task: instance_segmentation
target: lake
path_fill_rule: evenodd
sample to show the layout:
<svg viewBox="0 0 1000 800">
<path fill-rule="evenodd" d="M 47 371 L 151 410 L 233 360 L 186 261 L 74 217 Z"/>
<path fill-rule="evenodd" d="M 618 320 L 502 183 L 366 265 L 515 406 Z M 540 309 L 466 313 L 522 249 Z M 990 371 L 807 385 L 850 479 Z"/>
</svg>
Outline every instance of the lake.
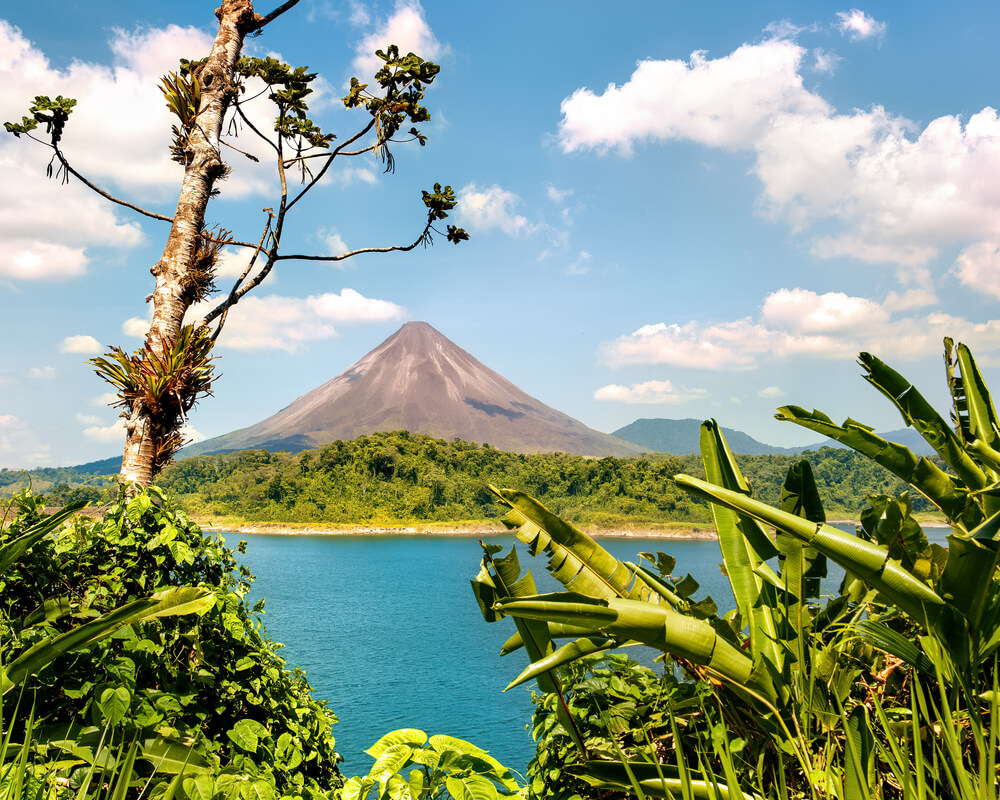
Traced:
<svg viewBox="0 0 1000 800">
<path fill-rule="evenodd" d="M 528 664 L 522 650 L 500 659 L 499 646 L 515 631 L 512 620 L 484 623 L 468 582 L 477 574 L 482 554 L 477 538 L 457 536 L 294 536 L 223 533 L 232 548 L 243 538 L 249 544 L 242 560 L 257 578 L 250 599 L 266 598 L 265 624 L 272 639 L 286 646 L 279 652 L 289 665 L 304 668 L 317 698 L 326 699 L 341 721 L 333 728 L 345 775 L 365 774 L 373 761 L 362 752 L 385 732 L 405 727 L 458 736 L 487 749 L 505 765 L 522 773 L 535 750 L 528 728 L 533 708 L 528 685 L 503 693 L 502 689 Z M 696 596 L 712 595 L 722 611 L 734 605 L 728 583 L 717 567 L 721 559 L 716 541 L 626 538 L 602 539 L 601 544 L 619 559 L 637 560 L 637 552 L 662 550 L 677 558 L 677 576 L 689 571 L 703 586 Z M 523 569 L 531 568 L 541 592 L 561 589 L 545 572 L 545 557 L 532 559 L 511 534 L 484 538 L 504 546 L 504 554 L 516 542 Z M 647 650 L 642 662 L 652 666 L 653 653 Z M 931 540 L 943 541 L 940 528 Z M 828 583 L 836 584 L 840 577 L 832 575 Z M 635 658 L 643 647 L 629 651 Z"/>
</svg>

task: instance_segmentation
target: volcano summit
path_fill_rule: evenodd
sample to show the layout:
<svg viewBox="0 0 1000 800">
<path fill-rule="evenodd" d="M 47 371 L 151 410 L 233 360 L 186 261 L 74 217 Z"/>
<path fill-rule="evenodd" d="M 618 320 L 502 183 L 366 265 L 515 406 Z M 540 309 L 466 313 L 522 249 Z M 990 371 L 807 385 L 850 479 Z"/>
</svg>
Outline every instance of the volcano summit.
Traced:
<svg viewBox="0 0 1000 800">
<path fill-rule="evenodd" d="M 184 448 L 184 456 L 217 453 L 256 448 L 294 452 L 379 431 L 405 430 L 449 440 L 456 438 L 514 452 L 563 452 L 594 457 L 638 455 L 644 448 L 589 428 L 578 421 L 541 403 L 467 353 L 425 322 L 410 322 L 341 374 L 299 398 L 277 413 L 255 425 Z"/>
</svg>

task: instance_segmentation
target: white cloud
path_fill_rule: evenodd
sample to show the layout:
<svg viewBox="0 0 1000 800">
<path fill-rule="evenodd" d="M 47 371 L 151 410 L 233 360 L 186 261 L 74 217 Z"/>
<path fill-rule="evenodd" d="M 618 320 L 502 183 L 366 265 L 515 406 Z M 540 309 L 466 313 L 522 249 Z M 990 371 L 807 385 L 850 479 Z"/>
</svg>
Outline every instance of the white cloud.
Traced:
<svg viewBox="0 0 1000 800">
<path fill-rule="evenodd" d="M 563 203 L 566 199 L 574 193 L 574 189 L 560 189 L 551 184 L 546 184 L 546 193 L 549 200 L 554 203 L 559 204 Z"/>
<path fill-rule="evenodd" d="M 819 294 L 799 289 L 783 289 L 766 297 L 758 320 L 748 318 L 728 322 L 706 323 L 693 321 L 683 325 L 661 323 L 646 325 L 601 347 L 602 360 L 613 366 L 632 364 L 667 365 L 691 369 L 724 370 L 754 369 L 764 362 L 790 361 L 798 358 L 819 359 L 849 359 L 862 351 L 870 351 L 882 358 L 907 361 L 939 353 L 945 335 L 966 342 L 978 353 L 1000 352 L 1000 319 L 977 323 L 942 313 L 893 317 L 887 308 L 869 299 L 834 293 Z"/>
<path fill-rule="evenodd" d="M 78 412 L 75 416 L 76 420 L 81 424 L 87 426 L 96 426 L 100 424 L 102 420 L 99 416 L 80 413 Z"/>
<path fill-rule="evenodd" d="M 981 242 L 964 248 L 958 256 L 953 269 L 961 282 L 977 292 L 989 294 L 1000 299 L 1000 243 L 994 240 Z"/>
<path fill-rule="evenodd" d="M 401 319 L 407 314 L 405 309 L 388 301 L 365 297 L 353 289 L 345 288 L 339 293 L 328 293 L 301 298 L 267 295 L 261 296 L 249 295 L 232 308 L 218 341 L 219 346 L 245 350 L 280 350 L 293 353 L 310 341 L 333 338 L 338 335 L 335 325 L 369 324 Z M 208 306 L 196 306 L 188 313 L 194 317 L 205 312 Z"/>
<path fill-rule="evenodd" d="M 690 389 L 674 385 L 668 380 L 659 381 L 652 380 L 630 386 L 613 384 L 605 386 L 595 391 L 594 398 L 599 401 L 610 401 L 631 404 L 680 404 L 694 400 L 703 400 L 708 394 L 706 389 Z"/>
<path fill-rule="evenodd" d="M 728 56 L 711 60 L 704 51 L 695 51 L 687 62 L 676 60 L 641 60 L 629 81 L 619 87 L 611 83 L 600 96 L 589 89 L 579 89 L 561 103 L 560 142 L 565 153 L 590 148 L 605 151 L 615 149 L 628 155 L 636 142 L 661 139 L 689 139 L 710 146 L 738 149 L 748 147 L 765 132 L 778 110 L 800 113 L 827 113 L 826 101 L 804 89 L 799 69 L 805 50 L 790 41 L 772 40 L 759 45 L 743 45 Z"/>
<path fill-rule="evenodd" d="M 204 441 L 207 437 L 188 423 L 185 423 L 181 428 L 180 433 L 186 442 L 193 443 Z"/>
<path fill-rule="evenodd" d="M 842 57 L 833 52 L 827 51 L 822 48 L 817 48 L 813 50 L 814 63 L 813 61 L 813 70 L 819 73 L 831 75 L 835 72 Z"/>
<path fill-rule="evenodd" d="M 122 332 L 125 336 L 132 337 L 145 337 L 152 321 L 148 318 L 133 317 L 126 320 L 122 325 Z"/>
<path fill-rule="evenodd" d="M 901 294 L 891 290 L 881 305 L 888 312 L 907 311 L 934 305 L 939 302 L 937 295 L 932 290 L 925 288 L 914 288 L 906 291 Z"/>
<path fill-rule="evenodd" d="M 715 60 L 698 51 L 688 60 L 641 61 L 625 85 L 611 85 L 600 94 L 583 87 L 564 100 L 558 140 L 565 153 L 590 150 L 628 154 L 642 142 L 684 140 L 710 147 L 748 151 L 754 158 L 752 171 L 763 184 L 757 208 L 766 218 L 785 221 L 797 233 L 826 220 L 826 229 L 809 243 L 812 253 L 823 258 L 848 257 L 874 263 L 883 262 L 910 268 L 921 268 L 944 247 L 1000 240 L 1000 182 L 982 179 L 1000 173 L 1000 119 L 995 109 L 987 107 L 964 122 L 958 115 L 938 117 L 923 128 L 878 106 L 839 114 L 822 96 L 804 87 L 802 72 L 808 50 L 787 39 L 745 45 Z"/>
<path fill-rule="evenodd" d="M 757 393 L 759 397 L 766 398 L 775 398 L 784 396 L 786 392 L 775 384 L 762 389 Z"/>
<path fill-rule="evenodd" d="M 326 249 L 326 255 L 337 256 L 347 253 L 350 249 L 346 244 L 337 229 L 320 229 L 317 235 L 323 243 Z M 334 264 L 340 265 L 343 262 L 334 262 Z"/>
<path fill-rule="evenodd" d="M 113 392 L 107 392 L 92 398 L 88 403 L 93 406 L 109 406 L 118 400 L 117 394 Z"/>
<path fill-rule="evenodd" d="M 887 29 L 887 23 L 876 20 L 857 8 L 846 11 L 837 12 L 837 28 L 842 34 L 846 35 L 853 41 L 875 38 L 882 39 Z"/>
<path fill-rule="evenodd" d="M 582 250 L 577 257 L 565 270 L 566 275 L 571 276 L 577 276 L 587 274 L 590 270 L 589 263 L 592 259 L 591 253 Z"/>
<path fill-rule="evenodd" d="M 520 201 L 519 196 L 496 185 L 480 190 L 473 182 L 460 189 L 458 196 L 459 204 L 455 211 L 455 215 L 460 224 L 475 232 L 486 232 L 496 228 L 511 236 L 526 232 L 531 232 L 534 228 L 525 217 L 514 213 L 514 209 Z"/>
<path fill-rule="evenodd" d="M 101 426 L 98 424 L 87 427 L 83 430 L 83 434 L 86 438 L 103 443 L 119 443 L 124 444 L 125 434 L 125 421 L 120 419 L 113 424 L 106 426 Z"/>
<path fill-rule="evenodd" d="M 28 372 L 28 377 L 34 379 L 50 380 L 56 378 L 56 371 L 54 367 L 50 366 L 46 366 L 42 367 L 31 367 Z"/>
<path fill-rule="evenodd" d="M 64 338 L 59 348 L 60 353 L 72 353 L 92 355 L 101 353 L 103 348 L 98 340 L 92 336 L 86 335 L 77 335 Z"/>
<path fill-rule="evenodd" d="M 377 49 L 386 50 L 389 45 L 396 44 L 401 55 L 412 52 L 426 60 L 436 61 L 448 50 L 438 41 L 426 20 L 422 6 L 415 0 L 397 0 L 393 14 L 381 22 L 376 29 L 361 39 L 356 48 L 356 56 L 352 64 L 356 76 L 363 82 L 368 82 L 385 63 L 374 55 Z M 368 25 L 368 15 L 355 15 L 355 21 Z"/>
</svg>

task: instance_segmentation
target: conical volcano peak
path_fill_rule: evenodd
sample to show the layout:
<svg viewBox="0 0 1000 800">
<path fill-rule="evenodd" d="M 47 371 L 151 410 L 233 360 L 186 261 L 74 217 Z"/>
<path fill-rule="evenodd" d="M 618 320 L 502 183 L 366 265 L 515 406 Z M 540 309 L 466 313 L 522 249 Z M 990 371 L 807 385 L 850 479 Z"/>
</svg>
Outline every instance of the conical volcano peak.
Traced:
<svg viewBox="0 0 1000 800">
<path fill-rule="evenodd" d="M 638 446 L 592 430 L 576 420 L 541 403 L 486 366 L 426 322 L 412 320 L 345 371 L 301 397 L 276 414 L 251 427 L 191 446 L 185 453 L 194 455 L 254 448 L 299 450 L 378 431 L 407 430 L 440 438 L 490 444 L 499 449 L 520 452 L 565 452 L 591 456 L 632 455 L 642 451 Z"/>
</svg>

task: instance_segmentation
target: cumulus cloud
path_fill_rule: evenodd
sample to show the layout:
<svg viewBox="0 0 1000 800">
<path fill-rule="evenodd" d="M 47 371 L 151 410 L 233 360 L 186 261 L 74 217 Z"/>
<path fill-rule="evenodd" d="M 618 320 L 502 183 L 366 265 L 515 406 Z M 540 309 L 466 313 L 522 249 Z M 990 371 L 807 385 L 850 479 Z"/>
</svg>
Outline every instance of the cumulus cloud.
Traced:
<svg viewBox="0 0 1000 800">
<path fill-rule="evenodd" d="M 977 292 L 986 293 L 1000 299 L 1000 242 L 993 240 L 978 243 L 964 248 L 957 257 L 954 267 L 954 272 L 961 282 Z"/>
<path fill-rule="evenodd" d="M 106 392 L 92 398 L 89 402 L 90 405 L 95 406 L 108 406 L 117 401 L 118 397 L 116 393 L 112 392 Z"/>
<path fill-rule="evenodd" d="M 551 184 L 546 184 L 546 193 L 549 200 L 554 203 L 559 204 L 563 203 L 566 199 L 574 193 L 574 189 L 560 189 Z"/>
<path fill-rule="evenodd" d="M 703 400 L 709 393 L 704 389 L 691 389 L 675 385 L 669 380 L 652 380 L 628 386 L 613 384 L 607 385 L 595 391 L 594 398 L 599 401 L 621 402 L 628 404 L 680 404 L 695 400 Z"/>
<path fill-rule="evenodd" d="M 849 11 L 836 12 L 837 21 L 836 26 L 839 31 L 854 41 L 871 39 L 873 38 L 880 39 L 884 36 L 887 29 L 887 23 L 877 20 L 856 8 Z"/>
<path fill-rule="evenodd" d="M 326 255 L 333 256 L 338 256 L 343 254 L 349 252 L 350 248 L 345 243 L 341 235 L 337 229 L 320 229 L 317 234 L 319 238 L 324 245 L 326 250 Z M 332 262 L 339 265 L 343 262 Z"/>
<path fill-rule="evenodd" d="M 121 419 L 108 426 L 102 426 L 98 424 L 92 425 L 83 429 L 83 435 L 87 438 L 102 443 L 119 443 L 124 444 L 125 434 L 125 421 Z"/>
<path fill-rule="evenodd" d="M 46 366 L 42 367 L 31 367 L 28 372 L 28 377 L 32 379 L 50 380 L 56 378 L 56 371 L 54 367 L 50 366 Z"/>
<path fill-rule="evenodd" d="M 217 344 L 221 346 L 244 350 L 280 350 L 293 353 L 310 341 L 333 338 L 338 335 L 336 325 L 370 324 L 402 319 L 407 314 L 405 309 L 389 301 L 365 297 L 353 289 L 345 288 L 339 293 L 328 293 L 300 298 L 275 295 L 249 295 L 232 308 Z M 188 314 L 197 315 L 205 312 L 205 307 L 194 307 Z"/>
<path fill-rule="evenodd" d="M 780 38 L 745 45 L 716 59 L 699 50 L 687 60 L 643 60 L 622 86 L 611 84 L 600 93 L 583 87 L 564 100 L 558 138 L 564 153 L 591 150 L 628 156 L 636 146 L 649 142 L 690 141 L 707 147 L 749 152 L 753 158 L 752 171 L 762 182 L 757 210 L 772 221 L 784 220 L 795 232 L 804 232 L 823 222 L 825 230 L 809 242 L 812 253 L 823 258 L 846 257 L 919 269 L 946 247 L 1000 240 L 1000 183 L 983 178 L 1000 173 L 1000 119 L 994 108 L 985 108 L 964 121 L 959 115 L 941 116 L 922 127 L 879 106 L 841 113 L 816 92 L 805 87 L 802 75 L 809 51 L 790 39 Z M 861 17 L 851 15 L 853 30 L 862 33 Z"/>
<path fill-rule="evenodd" d="M 757 393 L 759 397 L 766 398 L 776 398 L 784 396 L 786 392 L 775 384 L 762 389 Z"/>
<path fill-rule="evenodd" d="M 71 353 L 91 355 L 98 354 L 103 350 L 99 341 L 92 336 L 86 335 L 77 335 L 64 338 L 59 348 L 60 353 Z"/>
<path fill-rule="evenodd" d="M 759 318 L 710 323 L 692 321 L 685 324 L 648 324 L 601 347 L 602 360 L 610 365 L 645 364 L 712 370 L 751 370 L 766 362 L 787 361 L 798 358 L 819 359 L 849 359 L 861 351 L 872 351 L 882 358 L 907 361 L 939 353 L 943 337 L 950 336 L 970 344 L 977 352 L 990 353 L 1000 350 L 1000 319 L 979 323 L 935 311 L 924 315 L 894 316 L 889 309 L 872 300 L 836 292 L 821 294 L 800 289 L 782 289 L 765 298 Z"/>
<path fill-rule="evenodd" d="M 149 329 L 151 321 L 149 318 L 132 317 L 123 322 L 122 327 L 122 332 L 125 336 L 132 337 L 145 337 Z"/>
<path fill-rule="evenodd" d="M 364 82 L 372 77 L 385 64 L 374 55 L 377 49 L 385 50 L 389 45 L 396 44 L 401 54 L 412 52 L 427 60 L 438 61 L 448 50 L 437 39 L 426 20 L 423 8 L 417 0 L 397 0 L 393 13 L 377 25 L 376 29 L 361 39 L 356 48 L 356 56 L 352 64 L 356 76 Z M 353 19 L 366 27 L 369 23 L 368 15 L 356 15 Z"/>
<path fill-rule="evenodd" d="M 534 230 L 528 219 L 515 213 L 514 209 L 520 201 L 519 196 L 496 185 L 481 189 L 473 182 L 460 189 L 458 196 L 459 204 L 455 211 L 455 215 L 460 224 L 475 232 L 486 232 L 497 229 L 511 236 Z"/>
</svg>

